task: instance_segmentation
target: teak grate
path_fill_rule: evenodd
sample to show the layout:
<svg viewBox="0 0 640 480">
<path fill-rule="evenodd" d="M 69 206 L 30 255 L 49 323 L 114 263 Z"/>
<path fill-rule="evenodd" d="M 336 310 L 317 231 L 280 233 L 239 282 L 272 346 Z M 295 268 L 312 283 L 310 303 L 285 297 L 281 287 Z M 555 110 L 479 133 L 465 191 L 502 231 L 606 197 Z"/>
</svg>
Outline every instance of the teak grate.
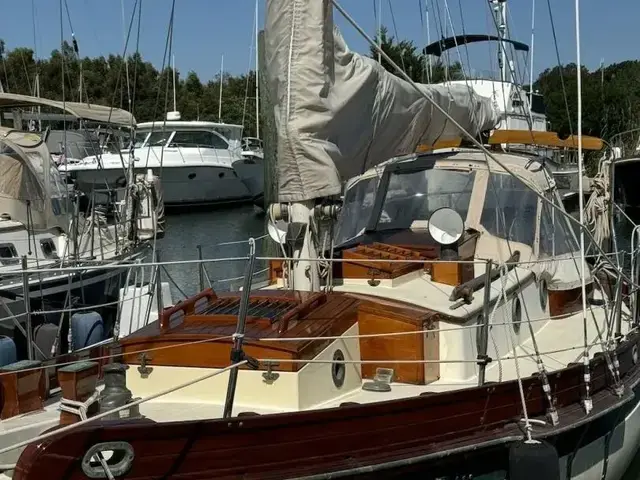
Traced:
<svg viewBox="0 0 640 480">
<path fill-rule="evenodd" d="M 261 318 L 266 318 L 272 321 L 276 321 L 296 306 L 297 302 L 286 299 L 261 298 L 251 298 L 247 310 L 247 316 Z M 240 305 L 240 298 L 219 298 L 200 314 L 209 315 L 239 315 Z"/>
<path fill-rule="evenodd" d="M 345 251 L 342 256 L 346 260 L 365 260 L 355 262 L 346 262 L 344 269 L 344 276 L 354 278 L 367 278 L 378 275 L 382 278 L 395 278 L 409 272 L 423 268 L 423 264 L 414 261 L 418 260 L 425 261 L 429 260 L 419 252 L 400 247 L 379 243 L 374 243 L 370 245 L 361 245 Z M 367 262 L 366 260 L 389 260 L 389 262 Z"/>
</svg>

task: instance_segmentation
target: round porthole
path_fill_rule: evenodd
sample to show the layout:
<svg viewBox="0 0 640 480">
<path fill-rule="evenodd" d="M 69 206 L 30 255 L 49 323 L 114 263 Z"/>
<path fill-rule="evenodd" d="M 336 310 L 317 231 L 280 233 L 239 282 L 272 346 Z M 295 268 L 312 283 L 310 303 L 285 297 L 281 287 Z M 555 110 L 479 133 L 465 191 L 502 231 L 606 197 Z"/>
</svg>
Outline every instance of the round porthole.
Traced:
<svg viewBox="0 0 640 480">
<path fill-rule="evenodd" d="M 547 307 L 548 301 L 548 290 L 547 283 L 546 279 L 542 278 L 539 283 L 539 287 L 540 305 L 542 310 L 545 311 Z"/>
<path fill-rule="evenodd" d="M 520 331 L 521 323 L 522 309 L 519 297 L 515 296 L 512 306 L 512 320 L 515 333 L 518 334 Z"/>
<path fill-rule="evenodd" d="M 341 388 L 343 386 L 346 374 L 346 367 L 344 363 L 344 356 L 343 352 L 338 348 L 334 353 L 333 357 L 332 370 L 331 368 L 332 375 L 332 379 L 334 384 L 337 388 Z"/>
<path fill-rule="evenodd" d="M 188 175 L 188 179 L 193 180 L 195 177 L 196 179 L 196 173 L 191 173 Z"/>
<path fill-rule="evenodd" d="M 220 172 L 218 175 L 218 177 L 222 179 L 222 177 L 223 179 L 225 174 L 224 172 Z"/>
</svg>

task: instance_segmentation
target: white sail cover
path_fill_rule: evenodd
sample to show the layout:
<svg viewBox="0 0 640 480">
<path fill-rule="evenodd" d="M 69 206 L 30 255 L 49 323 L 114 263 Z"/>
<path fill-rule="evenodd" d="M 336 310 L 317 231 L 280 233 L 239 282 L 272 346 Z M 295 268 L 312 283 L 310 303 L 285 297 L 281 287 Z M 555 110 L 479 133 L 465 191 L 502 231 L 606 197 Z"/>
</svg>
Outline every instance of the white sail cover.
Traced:
<svg viewBox="0 0 640 480">
<path fill-rule="evenodd" d="M 450 140 L 461 136 L 459 130 L 410 84 L 388 72 L 374 60 L 350 51 L 333 23 L 333 8 L 331 0 L 267 0 L 265 32 L 265 63 L 271 90 L 275 96 L 275 117 L 278 139 L 279 201 L 293 202 L 340 194 L 342 182 L 396 155 L 413 152 L 418 144 L 432 144 L 440 140 Z M 419 85 L 420 90 L 446 111 L 468 131 L 475 134 L 493 128 L 499 120 L 489 98 L 481 97 L 466 85 Z"/>
</svg>

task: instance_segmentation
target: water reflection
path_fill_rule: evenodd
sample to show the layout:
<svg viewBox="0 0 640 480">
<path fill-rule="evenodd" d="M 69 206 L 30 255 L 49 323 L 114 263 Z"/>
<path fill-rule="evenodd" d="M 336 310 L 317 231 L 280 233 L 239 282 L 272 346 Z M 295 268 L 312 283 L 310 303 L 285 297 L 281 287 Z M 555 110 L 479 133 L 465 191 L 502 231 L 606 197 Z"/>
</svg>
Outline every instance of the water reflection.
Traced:
<svg viewBox="0 0 640 480">
<path fill-rule="evenodd" d="M 198 258 L 197 246 L 201 244 L 203 259 L 247 256 L 249 249 L 247 241 L 249 237 L 257 238 L 264 235 L 264 216 L 257 214 L 252 205 L 214 210 L 168 214 L 166 219 L 167 230 L 164 238 L 157 242 L 161 261 L 173 261 L 194 260 Z M 242 277 L 247 261 L 226 261 L 206 264 L 206 271 L 216 291 L 236 290 L 242 284 L 242 280 L 236 277 Z M 171 285 L 173 300 L 176 301 L 183 297 L 181 290 L 189 296 L 199 292 L 199 273 L 197 264 L 167 266 L 167 272 L 179 287 Z M 257 261 L 255 271 L 262 270 L 267 266 Z M 265 240 L 257 240 L 258 254 L 260 254 L 260 244 Z M 220 244 L 229 242 L 242 242 L 224 245 Z M 237 280 L 227 281 L 233 277 Z M 166 277 L 162 281 L 169 281 Z"/>
</svg>

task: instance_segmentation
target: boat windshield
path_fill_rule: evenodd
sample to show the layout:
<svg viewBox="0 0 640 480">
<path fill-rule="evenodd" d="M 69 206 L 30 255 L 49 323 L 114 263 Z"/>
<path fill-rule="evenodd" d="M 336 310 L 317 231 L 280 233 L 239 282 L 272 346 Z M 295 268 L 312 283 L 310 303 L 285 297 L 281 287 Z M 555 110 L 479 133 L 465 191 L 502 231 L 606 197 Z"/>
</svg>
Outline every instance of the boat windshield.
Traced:
<svg viewBox="0 0 640 480">
<path fill-rule="evenodd" d="M 408 229 L 417 221 L 424 225 L 434 211 L 443 207 L 453 208 L 466 220 L 475 178 L 475 172 L 443 169 L 430 169 L 410 172 L 397 172 L 392 174 L 386 192 L 379 191 L 379 177 L 375 176 L 361 180 L 350 187 L 345 194 L 342 213 L 337 229 L 336 244 L 339 245 L 363 233 L 368 225 L 375 225 L 375 231 L 398 229 Z M 385 195 L 380 211 L 374 211 L 375 196 Z"/>
<path fill-rule="evenodd" d="M 462 218 L 466 219 L 475 177 L 475 171 L 461 171 L 441 169 L 433 169 L 414 172 L 400 172 L 392 174 L 382 207 L 377 220 L 377 230 L 402 229 L 410 228 L 415 221 L 427 221 L 433 212 L 439 208 L 448 207 L 458 212 Z"/>
<path fill-rule="evenodd" d="M 134 148 L 149 147 L 162 147 L 166 145 L 173 132 L 174 131 L 168 130 L 159 130 L 150 132 L 146 131 L 140 131 L 136 133 L 135 137 Z"/>
</svg>

